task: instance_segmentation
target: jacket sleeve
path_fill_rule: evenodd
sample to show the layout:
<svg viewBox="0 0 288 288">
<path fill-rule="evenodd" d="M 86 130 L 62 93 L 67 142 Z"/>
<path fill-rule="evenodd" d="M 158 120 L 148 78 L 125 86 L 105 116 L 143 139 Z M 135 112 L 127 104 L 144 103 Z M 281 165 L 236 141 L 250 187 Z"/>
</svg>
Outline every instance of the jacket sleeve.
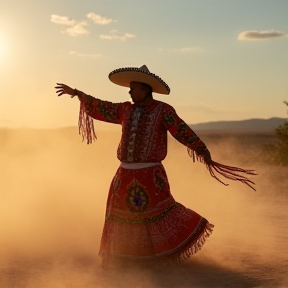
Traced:
<svg viewBox="0 0 288 288">
<path fill-rule="evenodd" d="M 84 94 L 82 94 L 78 96 L 78 97 L 81 103 L 81 108 L 84 109 L 85 113 L 94 119 L 106 122 L 117 124 L 121 124 L 123 116 L 124 110 L 128 102 L 120 103 L 114 103 L 107 101 L 101 100 L 97 98 Z"/>
<path fill-rule="evenodd" d="M 178 116 L 174 108 L 168 105 L 164 108 L 163 119 L 163 123 L 166 128 L 171 134 L 175 139 L 187 147 L 189 154 L 195 152 L 197 156 L 203 157 L 208 161 L 211 157 L 209 152 L 205 144 L 191 128 Z"/>
<path fill-rule="evenodd" d="M 209 171 L 211 176 L 226 186 L 228 185 L 221 180 L 218 175 L 221 175 L 230 180 L 234 180 L 238 181 L 247 185 L 254 190 L 256 189 L 251 185 L 256 185 L 253 181 L 243 175 L 244 174 L 252 175 L 256 175 L 254 170 L 247 169 L 243 169 L 239 167 L 225 165 L 212 160 L 210 153 L 206 146 L 196 134 L 176 113 L 173 107 L 168 105 L 163 114 L 163 122 L 168 131 L 172 134 L 171 135 L 181 143 L 186 146 L 189 154 L 195 162 L 195 158 L 200 160 L 200 162 L 204 163 Z"/>
</svg>

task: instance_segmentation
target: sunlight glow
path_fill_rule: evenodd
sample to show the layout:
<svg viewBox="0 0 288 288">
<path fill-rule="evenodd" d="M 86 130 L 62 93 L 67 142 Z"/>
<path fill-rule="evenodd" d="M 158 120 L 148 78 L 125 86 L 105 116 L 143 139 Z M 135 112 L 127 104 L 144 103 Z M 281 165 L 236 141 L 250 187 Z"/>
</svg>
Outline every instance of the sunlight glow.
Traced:
<svg viewBox="0 0 288 288">
<path fill-rule="evenodd" d="M 0 33 L 0 57 L 2 58 L 4 56 L 5 50 L 5 43 L 4 38 Z"/>
</svg>

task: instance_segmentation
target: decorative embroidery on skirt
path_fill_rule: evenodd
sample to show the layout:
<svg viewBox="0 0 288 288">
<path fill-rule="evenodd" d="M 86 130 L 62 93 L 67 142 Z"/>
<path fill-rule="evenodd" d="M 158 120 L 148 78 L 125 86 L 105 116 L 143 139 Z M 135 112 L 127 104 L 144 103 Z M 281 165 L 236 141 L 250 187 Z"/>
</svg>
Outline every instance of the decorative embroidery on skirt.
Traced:
<svg viewBox="0 0 288 288">
<path fill-rule="evenodd" d="M 131 212 L 141 212 L 145 211 L 148 205 L 149 201 L 149 197 L 146 191 L 146 187 L 142 185 L 135 179 L 134 178 L 127 188 L 128 192 L 126 199 L 126 202 Z"/>
<path fill-rule="evenodd" d="M 162 191 L 161 192 L 165 191 L 169 191 L 170 189 L 167 179 L 167 177 L 165 171 L 164 172 L 163 168 L 157 167 L 154 171 L 154 183 L 158 190 Z"/>
<path fill-rule="evenodd" d="M 137 219 L 126 219 L 118 217 L 112 214 L 106 217 L 106 220 L 114 220 L 123 223 L 139 224 L 140 223 L 151 223 L 161 219 L 167 216 L 169 212 L 173 209 L 177 207 L 177 203 L 174 203 L 166 209 L 160 214 L 149 218 Z"/>
</svg>

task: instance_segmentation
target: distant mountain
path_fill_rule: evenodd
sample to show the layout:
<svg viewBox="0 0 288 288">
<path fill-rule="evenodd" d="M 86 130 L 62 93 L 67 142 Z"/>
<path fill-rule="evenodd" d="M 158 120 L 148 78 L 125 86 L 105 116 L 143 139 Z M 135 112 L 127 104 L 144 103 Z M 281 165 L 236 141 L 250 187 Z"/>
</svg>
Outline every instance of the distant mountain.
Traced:
<svg viewBox="0 0 288 288">
<path fill-rule="evenodd" d="M 203 123 L 193 124 L 188 125 L 196 131 L 221 131 L 242 132 L 274 132 L 275 128 L 276 128 L 280 125 L 284 124 L 287 119 L 283 118 L 278 118 L 274 117 L 269 119 L 251 119 L 236 121 L 220 121 Z"/>
<path fill-rule="evenodd" d="M 211 132 L 220 132 L 224 131 L 229 132 L 255 132 L 268 133 L 274 132 L 276 128 L 280 125 L 284 124 L 288 119 L 284 118 L 279 118 L 276 117 L 268 119 L 249 119 L 237 121 L 221 121 L 209 122 L 193 124 L 188 124 L 192 129 L 196 131 Z M 78 131 L 78 127 L 74 126 L 59 127 L 51 128 L 30 128 L 26 127 L 18 128 L 13 128 L 2 126 L 0 124 L 0 132 L 8 135 L 10 132 L 17 131 L 25 134 L 30 133 L 34 131 L 38 131 L 38 133 L 49 133 L 53 134 L 56 131 L 62 135 L 64 133 L 68 133 Z M 120 131 L 118 125 L 105 126 L 105 128 L 103 128 L 98 124 L 102 124 L 98 121 L 96 131 Z"/>
</svg>

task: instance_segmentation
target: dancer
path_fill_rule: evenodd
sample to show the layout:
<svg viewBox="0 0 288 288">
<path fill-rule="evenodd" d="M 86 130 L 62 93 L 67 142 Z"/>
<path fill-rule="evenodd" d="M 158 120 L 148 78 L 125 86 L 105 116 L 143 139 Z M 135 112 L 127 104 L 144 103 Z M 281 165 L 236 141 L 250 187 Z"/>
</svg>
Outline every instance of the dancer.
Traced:
<svg viewBox="0 0 288 288">
<path fill-rule="evenodd" d="M 229 179 L 240 181 L 253 189 L 252 182 L 240 173 L 254 175 L 254 171 L 224 165 L 213 161 L 209 151 L 206 146 L 196 134 L 177 114 L 174 108 L 166 103 L 153 99 L 152 93 L 169 94 L 171 89 L 160 77 L 150 72 L 144 64 L 141 68 L 132 67 L 116 69 L 109 74 L 109 79 L 115 84 L 130 88 L 129 92 L 133 102 L 114 103 L 97 99 L 67 85 L 58 83 L 56 87 L 58 96 L 67 94 L 73 97 L 78 96 L 80 102 L 79 131 L 88 144 L 93 142 L 96 138 L 93 123 L 93 118 L 98 120 L 122 125 L 122 134 L 117 153 L 120 165 L 112 181 L 107 200 L 106 215 L 99 253 L 103 260 L 102 265 L 107 268 L 112 267 L 119 263 L 142 264 L 154 267 L 174 265 L 183 261 L 199 250 L 212 231 L 213 225 L 196 212 L 175 201 L 171 193 L 168 179 L 162 163 L 167 154 L 167 131 L 188 149 L 188 153 L 194 160 L 198 160 L 206 165 L 211 175 L 222 183 L 227 186 L 216 174 L 220 174 Z"/>
</svg>

